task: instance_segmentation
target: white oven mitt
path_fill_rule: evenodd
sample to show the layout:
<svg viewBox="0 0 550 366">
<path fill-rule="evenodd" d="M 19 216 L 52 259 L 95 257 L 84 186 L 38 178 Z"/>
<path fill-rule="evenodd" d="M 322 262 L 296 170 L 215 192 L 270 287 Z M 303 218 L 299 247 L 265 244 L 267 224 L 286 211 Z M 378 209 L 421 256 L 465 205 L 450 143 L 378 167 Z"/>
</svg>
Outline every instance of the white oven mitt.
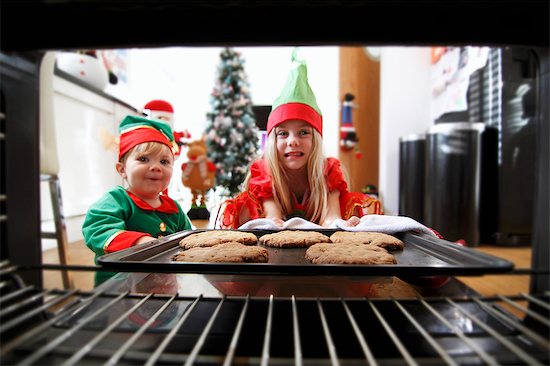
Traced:
<svg viewBox="0 0 550 366">
<path fill-rule="evenodd" d="M 293 218 L 284 222 L 282 227 L 276 225 L 272 220 L 263 218 L 249 221 L 241 226 L 238 230 L 271 230 L 276 231 L 288 229 L 339 229 L 349 231 L 363 231 L 380 232 L 388 234 L 411 231 L 431 236 L 437 238 L 437 235 L 430 229 L 410 217 L 402 216 L 376 215 L 364 215 L 357 226 L 346 226 L 346 221 L 342 219 L 338 219 L 334 221 L 330 228 L 326 228 L 301 218 Z"/>
</svg>

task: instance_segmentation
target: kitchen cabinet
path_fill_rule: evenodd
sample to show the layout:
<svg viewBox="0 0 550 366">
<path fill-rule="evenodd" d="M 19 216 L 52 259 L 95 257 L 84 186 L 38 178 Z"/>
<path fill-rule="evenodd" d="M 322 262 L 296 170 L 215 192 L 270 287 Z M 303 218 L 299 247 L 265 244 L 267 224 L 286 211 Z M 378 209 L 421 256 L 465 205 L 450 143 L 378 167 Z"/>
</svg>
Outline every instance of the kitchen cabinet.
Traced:
<svg viewBox="0 0 550 366">
<path fill-rule="evenodd" d="M 118 125 L 125 115 L 139 115 L 137 109 L 99 90 L 84 84 L 58 70 L 53 80 L 54 125 L 59 169 L 59 178 L 63 203 L 63 210 L 67 223 L 69 242 L 81 239 L 80 225 L 89 206 L 105 192 L 114 186 L 122 183 L 120 176 L 116 173 L 117 150 L 114 140 L 118 133 Z M 52 212 L 46 183 L 41 184 L 41 216 L 43 222 L 52 219 Z"/>
</svg>

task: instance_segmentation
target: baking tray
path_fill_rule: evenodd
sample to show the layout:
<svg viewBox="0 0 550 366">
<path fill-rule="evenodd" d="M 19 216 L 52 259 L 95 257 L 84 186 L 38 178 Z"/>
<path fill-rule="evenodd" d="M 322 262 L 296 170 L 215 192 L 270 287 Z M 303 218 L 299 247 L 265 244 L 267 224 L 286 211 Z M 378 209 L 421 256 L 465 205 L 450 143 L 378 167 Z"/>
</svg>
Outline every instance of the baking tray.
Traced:
<svg viewBox="0 0 550 366">
<path fill-rule="evenodd" d="M 281 275 L 337 275 L 360 276 L 431 276 L 446 275 L 461 276 L 503 273 L 513 270 L 514 263 L 444 240 L 407 233 L 399 233 L 395 235 L 405 243 L 405 249 L 391 252 L 395 257 L 398 264 L 386 265 L 365 265 L 313 264 L 303 257 L 307 248 L 274 248 L 265 246 L 269 253 L 269 263 L 203 263 L 171 261 L 171 257 L 180 250 L 179 241 L 184 237 L 191 234 L 210 230 L 200 229 L 192 231 L 184 231 L 140 245 L 99 257 L 98 264 L 110 270 L 137 272 L 199 273 L 206 274 L 258 274 Z M 242 230 L 254 234 L 258 237 L 275 231 L 259 230 Z M 312 230 L 329 236 L 337 230 Z"/>
</svg>

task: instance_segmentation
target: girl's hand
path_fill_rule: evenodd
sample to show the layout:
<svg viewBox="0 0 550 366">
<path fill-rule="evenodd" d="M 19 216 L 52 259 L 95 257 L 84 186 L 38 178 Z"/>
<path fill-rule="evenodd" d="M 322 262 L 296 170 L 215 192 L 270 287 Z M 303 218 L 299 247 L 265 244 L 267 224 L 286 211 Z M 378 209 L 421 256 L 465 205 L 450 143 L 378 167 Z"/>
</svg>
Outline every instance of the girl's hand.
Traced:
<svg viewBox="0 0 550 366">
<path fill-rule="evenodd" d="M 275 224 L 276 225 L 280 227 L 283 227 L 284 223 L 284 221 L 282 219 L 278 218 L 272 218 L 272 220 Z"/>
<path fill-rule="evenodd" d="M 360 222 L 360 221 L 359 217 L 355 216 L 351 216 L 345 223 L 344 225 L 349 227 L 353 227 L 357 226 Z"/>
<path fill-rule="evenodd" d="M 274 199 L 270 198 L 271 199 L 264 199 L 262 202 L 263 207 L 265 214 L 265 218 L 272 220 L 277 226 L 281 227 L 284 225 L 284 221 L 281 219 L 282 215 L 281 211 L 275 202 Z"/>
</svg>

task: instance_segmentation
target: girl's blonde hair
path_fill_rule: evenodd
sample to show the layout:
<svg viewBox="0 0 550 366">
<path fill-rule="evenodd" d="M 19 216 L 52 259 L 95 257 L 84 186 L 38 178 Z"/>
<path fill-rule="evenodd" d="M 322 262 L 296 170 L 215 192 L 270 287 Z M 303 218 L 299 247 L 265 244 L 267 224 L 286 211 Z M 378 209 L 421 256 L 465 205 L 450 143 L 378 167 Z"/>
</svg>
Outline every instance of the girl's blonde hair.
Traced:
<svg viewBox="0 0 550 366">
<path fill-rule="evenodd" d="M 307 163 L 307 175 L 309 191 L 309 196 L 306 214 L 310 221 L 317 223 L 322 222 L 327 214 L 328 204 L 328 189 L 324 173 L 326 160 L 323 151 L 323 141 L 319 132 L 312 128 L 313 137 L 312 150 Z M 270 133 L 267 140 L 263 158 L 265 159 L 272 179 L 273 199 L 285 217 L 293 212 L 291 194 L 287 173 L 281 166 L 276 145 L 276 133 Z M 250 171 L 245 181 L 245 188 L 249 189 Z"/>
<path fill-rule="evenodd" d="M 124 164 L 130 154 L 134 153 L 143 154 L 156 154 L 162 152 L 165 148 L 170 150 L 166 145 L 158 142 L 150 141 L 152 142 L 147 142 L 141 143 L 135 146 L 129 150 L 120 158 L 120 162 Z"/>
</svg>

